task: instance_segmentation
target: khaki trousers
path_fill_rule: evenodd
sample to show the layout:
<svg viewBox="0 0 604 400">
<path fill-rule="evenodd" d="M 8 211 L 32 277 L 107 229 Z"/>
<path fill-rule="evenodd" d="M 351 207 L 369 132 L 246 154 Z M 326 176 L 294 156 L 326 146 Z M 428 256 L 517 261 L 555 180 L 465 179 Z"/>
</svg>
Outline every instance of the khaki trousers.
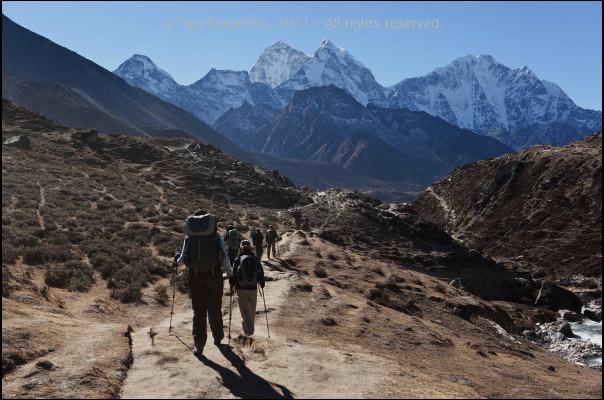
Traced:
<svg viewBox="0 0 604 400">
<path fill-rule="evenodd" d="M 254 328 L 256 315 L 257 293 L 256 289 L 248 290 L 250 289 L 237 289 L 239 307 L 242 319 L 242 325 L 243 331 L 246 336 L 252 336 L 254 333 Z"/>
</svg>

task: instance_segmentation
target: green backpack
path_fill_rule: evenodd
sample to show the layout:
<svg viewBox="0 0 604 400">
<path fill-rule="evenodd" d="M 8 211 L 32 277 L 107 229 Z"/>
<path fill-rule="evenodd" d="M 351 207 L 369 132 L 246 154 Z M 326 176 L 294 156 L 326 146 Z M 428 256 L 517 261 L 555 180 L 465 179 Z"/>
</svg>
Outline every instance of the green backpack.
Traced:
<svg viewBox="0 0 604 400">
<path fill-rule="evenodd" d="M 228 231 L 228 237 L 227 235 L 228 240 L 228 244 L 229 248 L 234 249 L 238 249 L 240 244 L 240 240 L 241 238 L 239 233 L 236 229 L 232 229 Z"/>
</svg>

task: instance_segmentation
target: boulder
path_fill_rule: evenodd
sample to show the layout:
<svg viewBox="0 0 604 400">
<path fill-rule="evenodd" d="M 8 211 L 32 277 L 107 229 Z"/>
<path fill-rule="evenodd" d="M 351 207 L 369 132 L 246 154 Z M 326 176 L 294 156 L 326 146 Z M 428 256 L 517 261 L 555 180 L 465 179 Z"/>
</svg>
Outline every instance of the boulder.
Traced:
<svg viewBox="0 0 604 400">
<path fill-rule="evenodd" d="M 568 322 L 563 322 L 560 326 L 559 325 L 558 332 L 562 333 L 565 336 L 570 338 L 575 337 L 575 336 L 569 323 Z"/>
<path fill-rule="evenodd" d="M 72 134 L 72 138 L 79 141 L 83 142 L 89 145 L 95 145 L 99 143 L 99 132 L 95 129 L 86 129 L 84 130 L 77 130 Z"/>
<path fill-rule="evenodd" d="M 602 322 L 602 310 L 595 310 L 585 309 L 583 313 L 583 315 L 587 318 L 596 322 Z"/>
<path fill-rule="evenodd" d="M 31 140 L 26 136 L 22 135 L 18 135 L 8 138 L 5 142 L 4 140 L 3 145 L 13 146 L 24 149 L 27 149 L 31 147 Z"/>
<path fill-rule="evenodd" d="M 41 360 L 36 363 L 36 367 L 40 368 L 41 369 L 50 370 L 55 368 L 55 366 L 53 363 L 46 359 L 42 359 L 44 360 Z"/>
<path fill-rule="evenodd" d="M 555 311 L 562 309 L 573 311 L 577 313 L 581 313 L 582 303 L 578 297 L 572 292 L 556 285 L 555 284 L 546 282 L 544 283 L 539 291 L 537 298 L 535 302 L 536 305 L 546 307 Z"/>
<path fill-rule="evenodd" d="M 559 310 L 560 317 L 566 321 L 573 322 L 579 322 L 583 319 L 582 318 L 581 314 L 572 311 L 566 310 Z"/>
</svg>

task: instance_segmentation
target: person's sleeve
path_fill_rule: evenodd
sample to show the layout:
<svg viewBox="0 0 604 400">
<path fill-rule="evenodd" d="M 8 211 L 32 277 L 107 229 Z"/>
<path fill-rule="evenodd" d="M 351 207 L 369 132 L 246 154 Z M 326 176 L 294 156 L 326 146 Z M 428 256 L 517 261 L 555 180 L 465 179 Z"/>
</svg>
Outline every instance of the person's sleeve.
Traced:
<svg viewBox="0 0 604 400">
<path fill-rule="evenodd" d="M 238 269 L 240 265 L 240 260 L 238 256 L 234 261 L 233 264 L 232 268 L 232 272 L 233 276 L 236 276 L 237 272 Z"/>
<path fill-rule="evenodd" d="M 184 238 L 182 249 L 180 253 L 180 256 L 177 261 L 177 266 L 179 267 L 183 265 L 186 252 L 188 249 L 188 239 L 186 236 L 185 239 Z"/>
<path fill-rule="evenodd" d="M 219 238 L 218 243 L 223 256 L 222 268 L 223 270 L 227 275 L 229 277 L 233 276 L 233 273 L 227 251 L 226 252 L 225 245 L 223 240 L 219 235 Z"/>
</svg>

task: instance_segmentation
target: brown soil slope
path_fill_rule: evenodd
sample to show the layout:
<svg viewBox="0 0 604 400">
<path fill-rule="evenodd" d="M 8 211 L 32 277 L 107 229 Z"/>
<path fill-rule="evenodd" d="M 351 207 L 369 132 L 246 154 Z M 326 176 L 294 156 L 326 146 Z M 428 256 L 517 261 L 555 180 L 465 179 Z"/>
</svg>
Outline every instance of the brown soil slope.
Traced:
<svg viewBox="0 0 604 400">
<path fill-rule="evenodd" d="M 435 184 L 412 205 L 420 214 L 449 232 L 468 246 L 495 257 L 514 259 L 530 271 L 538 271 L 565 284 L 577 284 L 580 279 L 579 275 L 601 279 L 602 247 L 602 136 L 601 132 L 576 143 L 563 147 L 535 146 L 523 152 L 465 166 L 456 170 L 447 178 Z"/>
</svg>

